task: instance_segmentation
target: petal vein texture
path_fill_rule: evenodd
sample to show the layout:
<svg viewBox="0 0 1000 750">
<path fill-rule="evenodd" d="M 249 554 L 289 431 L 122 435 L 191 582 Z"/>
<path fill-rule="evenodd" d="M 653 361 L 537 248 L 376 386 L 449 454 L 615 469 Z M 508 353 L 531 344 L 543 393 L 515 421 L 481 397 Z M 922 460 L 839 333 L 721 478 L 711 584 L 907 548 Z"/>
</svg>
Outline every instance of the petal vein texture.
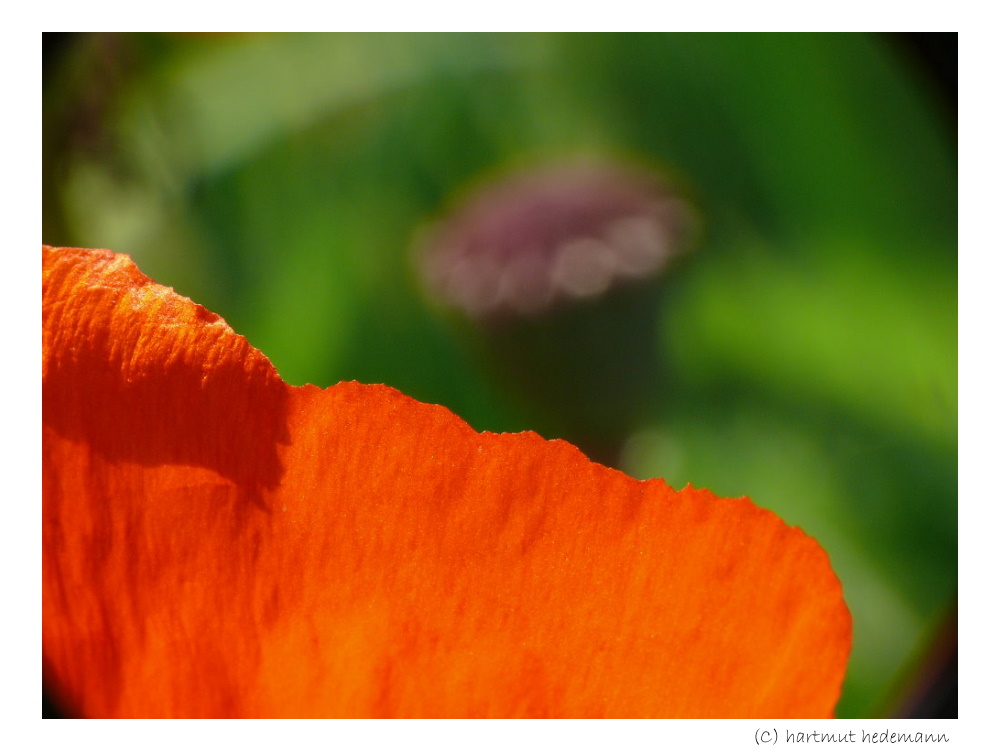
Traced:
<svg viewBox="0 0 1000 750">
<path fill-rule="evenodd" d="M 727 499 L 690 487 L 675 492 L 661 480 L 638 481 L 590 461 L 570 444 L 534 435 L 478 433 L 447 409 L 415 401 L 389 387 L 346 382 L 327 388 L 286 386 L 267 359 L 216 315 L 142 275 L 128 257 L 105 251 L 43 247 L 43 674 L 47 687 L 69 712 L 94 717 L 601 717 L 812 718 L 833 716 L 850 648 L 851 620 L 826 554 L 814 540 L 746 499 Z"/>
</svg>

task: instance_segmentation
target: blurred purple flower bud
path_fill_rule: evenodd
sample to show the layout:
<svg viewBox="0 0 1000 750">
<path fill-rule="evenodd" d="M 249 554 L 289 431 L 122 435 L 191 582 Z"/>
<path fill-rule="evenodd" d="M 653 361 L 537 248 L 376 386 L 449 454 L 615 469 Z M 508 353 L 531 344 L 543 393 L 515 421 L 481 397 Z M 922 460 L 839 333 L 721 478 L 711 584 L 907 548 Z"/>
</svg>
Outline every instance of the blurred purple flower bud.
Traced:
<svg viewBox="0 0 1000 750">
<path fill-rule="evenodd" d="M 539 315 L 570 302 L 593 300 L 619 285 L 655 277 L 677 256 L 690 247 L 695 216 L 692 207 L 650 174 L 610 163 L 585 163 L 532 169 L 487 185 L 468 197 L 462 205 L 432 231 L 420 249 L 419 263 L 427 288 L 436 299 L 464 311 L 470 318 L 481 319 Z"/>
</svg>

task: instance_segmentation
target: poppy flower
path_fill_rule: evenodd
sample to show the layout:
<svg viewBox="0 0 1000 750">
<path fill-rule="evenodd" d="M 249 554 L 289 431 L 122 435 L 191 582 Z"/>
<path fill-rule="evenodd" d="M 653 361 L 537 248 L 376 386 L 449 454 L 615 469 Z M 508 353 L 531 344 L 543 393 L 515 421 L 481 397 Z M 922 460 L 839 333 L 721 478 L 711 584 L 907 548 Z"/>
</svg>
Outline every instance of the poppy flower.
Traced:
<svg viewBox="0 0 1000 750">
<path fill-rule="evenodd" d="M 746 499 L 725 499 L 689 486 L 676 492 L 660 480 L 638 481 L 586 459 L 574 446 L 534 434 L 479 434 L 444 407 L 419 403 L 386 386 L 345 382 L 326 389 L 287 386 L 266 358 L 216 315 L 143 276 L 127 257 L 102 250 L 43 249 L 43 678 L 58 702 L 76 714 L 97 717 L 826 717 L 834 713 L 850 647 L 850 616 L 825 553 L 814 540 Z"/>
</svg>

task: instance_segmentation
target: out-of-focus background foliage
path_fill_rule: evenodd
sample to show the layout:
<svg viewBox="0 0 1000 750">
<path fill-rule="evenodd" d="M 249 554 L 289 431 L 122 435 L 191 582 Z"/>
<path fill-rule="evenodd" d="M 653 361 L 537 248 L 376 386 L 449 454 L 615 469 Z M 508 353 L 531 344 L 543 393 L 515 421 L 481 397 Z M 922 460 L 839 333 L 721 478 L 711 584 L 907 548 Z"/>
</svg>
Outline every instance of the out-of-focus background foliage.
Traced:
<svg viewBox="0 0 1000 750">
<path fill-rule="evenodd" d="M 847 717 L 955 712 L 953 661 L 957 581 L 957 165 L 954 84 L 956 37 L 907 38 L 867 35 L 57 35 L 44 38 L 44 243 L 109 248 L 132 255 L 144 272 L 215 311 L 268 355 L 288 382 L 328 385 L 344 379 L 387 383 L 420 400 L 444 404 L 482 431 L 533 430 L 586 445 L 603 395 L 572 385 L 617 365 L 617 352 L 575 344 L 606 325 L 622 343 L 658 361 L 662 382 L 611 437 L 618 450 L 599 456 L 634 475 L 711 488 L 720 495 L 748 495 L 820 540 L 840 577 L 855 621 L 855 644 L 838 716 Z M 698 245 L 663 275 L 652 334 L 600 302 L 573 324 L 530 320 L 501 335 L 430 298 L 416 269 L 420 237 L 477 186 L 512 168 L 571 162 L 581 157 L 642 165 L 675 184 L 702 217 Z M 619 372 L 609 401 L 620 400 L 646 372 Z M 567 398 L 538 397 L 531 387 L 532 372 L 551 389 L 565 382 Z"/>
</svg>

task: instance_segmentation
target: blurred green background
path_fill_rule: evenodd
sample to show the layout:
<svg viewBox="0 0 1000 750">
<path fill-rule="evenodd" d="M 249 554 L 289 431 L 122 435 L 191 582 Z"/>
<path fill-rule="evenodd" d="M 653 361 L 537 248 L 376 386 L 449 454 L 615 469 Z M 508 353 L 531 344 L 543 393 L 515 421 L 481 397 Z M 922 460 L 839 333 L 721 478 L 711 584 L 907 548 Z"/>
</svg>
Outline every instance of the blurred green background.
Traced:
<svg viewBox="0 0 1000 750">
<path fill-rule="evenodd" d="M 533 430 L 588 446 L 600 421 L 602 395 L 567 385 L 565 398 L 550 398 L 526 381 L 573 384 L 616 362 L 615 352 L 577 344 L 604 326 L 657 362 L 657 387 L 651 395 L 640 387 L 651 373 L 621 370 L 617 398 L 643 399 L 627 423 L 610 428 L 598 457 L 640 478 L 662 476 L 675 487 L 689 483 L 729 496 L 748 495 L 817 538 L 830 554 L 855 620 L 855 644 L 838 716 L 949 715 L 955 643 L 952 629 L 957 605 L 957 150 L 955 103 L 946 79 L 952 35 L 930 40 L 939 67 L 923 67 L 913 39 L 871 35 L 141 35 L 46 35 L 43 52 L 43 242 L 130 253 L 145 273 L 219 313 L 269 357 L 288 382 L 327 385 L 343 380 L 387 383 L 420 400 L 444 404 L 482 431 Z M 428 227 L 452 210 L 472 187 L 512 168 L 564 163 L 582 157 L 644 165 L 677 185 L 701 216 L 702 234 L 694 250 L 666 271 L 653 298 L 655 329 L 634 326 L 618 306 L 593 303 L 584 316 L 526 320 L 500 334 L 434 301 L 420 283 L 415 248 Z"/>
</svg>

